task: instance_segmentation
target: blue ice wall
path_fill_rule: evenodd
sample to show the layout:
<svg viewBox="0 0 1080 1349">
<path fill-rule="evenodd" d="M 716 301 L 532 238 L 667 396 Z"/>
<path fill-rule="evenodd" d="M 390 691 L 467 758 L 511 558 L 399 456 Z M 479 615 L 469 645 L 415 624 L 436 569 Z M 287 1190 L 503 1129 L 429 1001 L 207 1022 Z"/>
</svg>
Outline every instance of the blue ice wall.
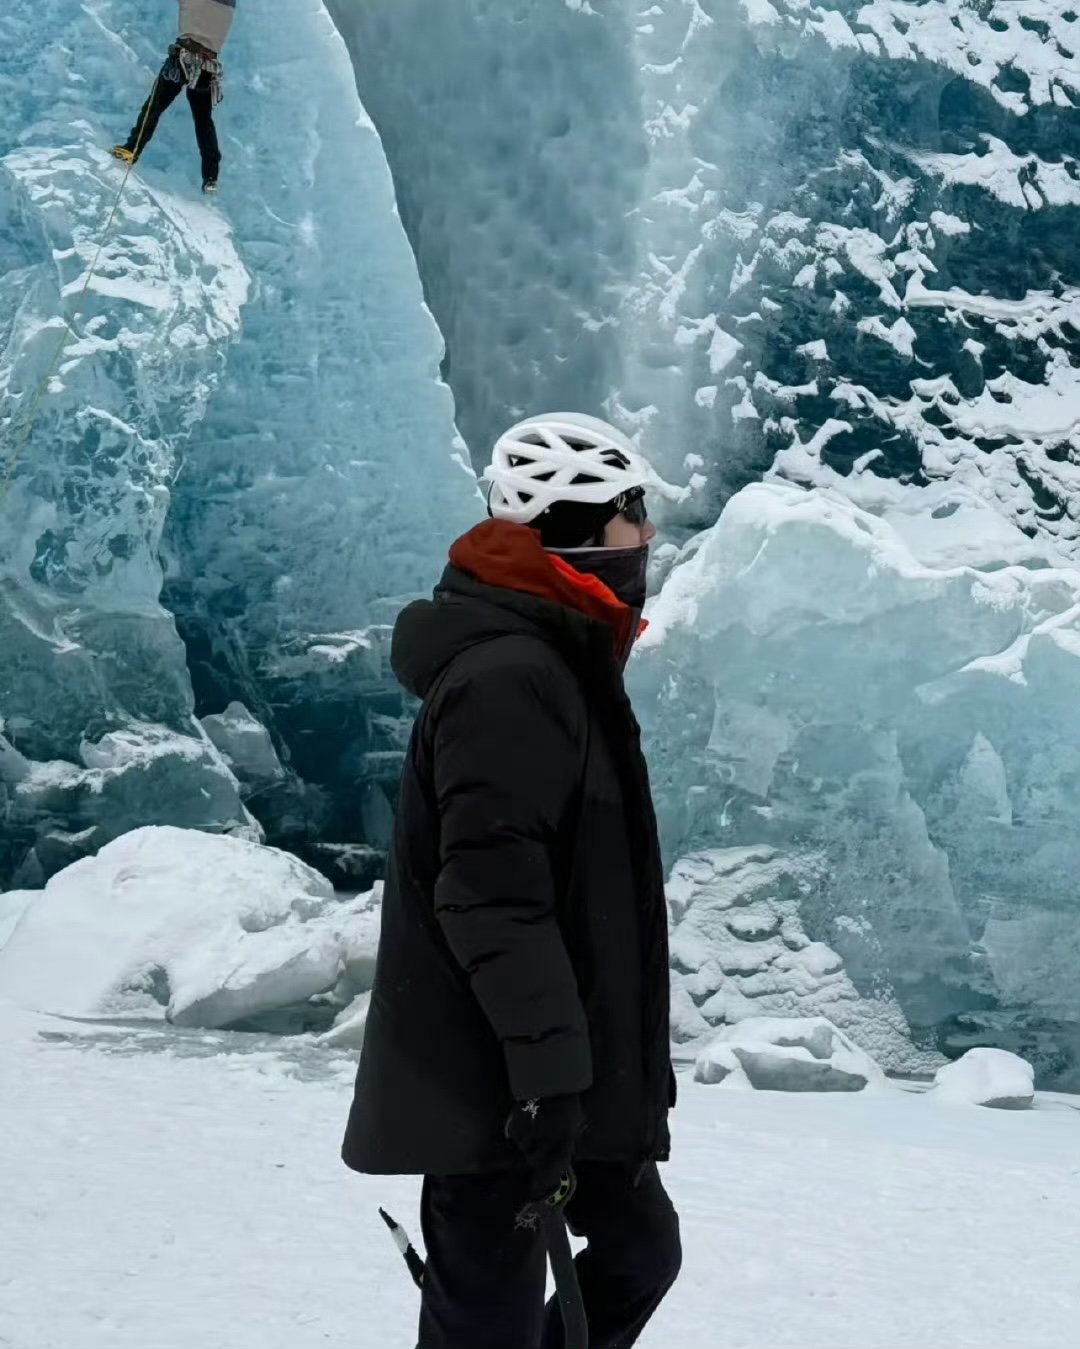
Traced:
<svg viewBox="0 0 1080 1349">
<path fill-rule="evenodd" d="M 296 790 L 266 809 L 273 829 L 286 814 L 300 833 L 332 829 L 321 792 L 295 770 L 293 751 L 332 731 L 339 757 L 323 776 L 367 766 L 366 753 L 394 753 L 373 731 L 373 716 L 399 716 L 383 666 L 380 630 L 398 601 L 428 585 L 454 532 L 473 517 L 474 486 L 455 454 L 452 400 L 438 373 L 443 344 L 424 302 L 378 137 L 361 110 L 344 47 L 321 3 L 295 0 L 285 23 L 272 0 L 246 0 L 227 50 L 226 100 L 218 114 L 225 160 L 219 201 L 203 202 L 190 116 L 181 98 L 129 181 L 63 360 L 17 463 L 12 460 L 26 417 L 106 224 L 123 172 L 105 151 L 125 135 L 174 35 L 174 5 L 148 1 L 16 2 L 0 18 L 0 456 L 11 477 L 0 503 L 0 804 L 5 822 L 0 872 L 49 870 L 41 849 L 63 859 L 137 823 L 170 821 L 214 828 L 250 827 L 235 777 L 194 719 L 241 697 L 269 718 Z M 368 822 L 376 826 L 386 813 L 376 788 L 365 785 Z M 357 815 L 344 842 L 364 836 Z"/>
</svg>

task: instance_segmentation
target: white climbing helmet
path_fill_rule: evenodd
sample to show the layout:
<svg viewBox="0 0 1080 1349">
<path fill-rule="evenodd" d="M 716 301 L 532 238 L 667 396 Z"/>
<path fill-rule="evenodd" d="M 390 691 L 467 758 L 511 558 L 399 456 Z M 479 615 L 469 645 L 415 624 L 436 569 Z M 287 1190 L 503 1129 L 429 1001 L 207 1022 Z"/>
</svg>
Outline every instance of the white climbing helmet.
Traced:
<svg viewBox="0 0 1080 1349">
<path fill-rule="evenodd" d="M 633 489 L 646 487 L 652 480 L 651 472 L 627 436 L 601 419 L 578 413 L 557 413 L 528 418 L 501 435 L 494 448 L 492 461 L 484 473 L 484 480 L 490 484 L 489 511 L 494 518 L 527 524 L 558 502 L 604 504 Z"/>
</svg>

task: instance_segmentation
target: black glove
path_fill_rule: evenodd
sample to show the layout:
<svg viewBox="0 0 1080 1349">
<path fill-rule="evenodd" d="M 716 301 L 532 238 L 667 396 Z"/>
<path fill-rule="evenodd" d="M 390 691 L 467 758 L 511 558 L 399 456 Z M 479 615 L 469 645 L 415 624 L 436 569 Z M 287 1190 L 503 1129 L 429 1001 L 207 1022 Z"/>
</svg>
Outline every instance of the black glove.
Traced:
<svg viewBox="0 0 1080 1349">
<path fill-rule="evenodd" d="M 529 1199 L 533 1202 L 565 1203 L 573 1190 L 573 1156 L 585 1120 L 578 1095 L 563 1095 L 515 1103 L 506 1123 L 506 1135 L 522 1153 L 529 1180 Z M 562 1190 L 564 1180 L 569 1181 L 569 1189 Z"/>
</svg>

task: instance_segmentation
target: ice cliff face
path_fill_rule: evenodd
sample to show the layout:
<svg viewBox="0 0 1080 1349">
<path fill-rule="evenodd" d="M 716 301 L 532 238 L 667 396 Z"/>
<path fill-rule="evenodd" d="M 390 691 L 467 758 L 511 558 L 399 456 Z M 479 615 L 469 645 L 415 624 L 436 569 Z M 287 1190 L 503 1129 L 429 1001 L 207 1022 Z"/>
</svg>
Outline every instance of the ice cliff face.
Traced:
<svg viewBox="0 0 1080 1349">
<path fill-rule="evenodd" d="M 229 50 L 227 100 L 221 110 L 226 192 L 220 210 L 201 204 L 190 115 L 180 100 L 127 187 L 66 350 L 24 452 L 11 459 L 64 321 L 76 305 L 122 176 L 104 150 L 126 134 L 174 32 L 173 5 L 92 0 L 75 7 L 57 2 L 6 6 L 0 45 L 0 464 L 11 477 L 0 503 L 0 875 L 35 883 L 68 859 L 139 823 L 166 822 L 222 829 L 253 827 L 241 797 L 251 795 L 194 718 L 239 700 L 269 723 L 288 775 L 251 804 L 274 836 L 355 841 L 384 824 L 402 706 L 383 667 L 381 631 L 398 598 L 428 585 L 448 533 L 471 518 L 473 487 L 454 454 L 451 396 L 437 378 L 442 343 L 423 301 L 378 138 L 359 106 L 345 49 L 319 2 L 292 3 L 287 24 L 268 3 L 250 0 Z M 350 785 L 343 809 L 332 804 L 343 780 Z"/>
<path fill-rule="evenodd" d="M 655 605 L 632 674 L 648 736 L 663 833 L 673 855 L 724 845 L 769 849 L 771 871 L 752 878 L 736 905 L 797 896 L 806 933 L 838 954 L 861 997 L 895 997 L 921 1044 L 959 1050 L 989 1040 L 1033 1054 L 1046 1080 L 1078 1081 L 1080 1031 L 1073 992 L 1080 969 L 1080 925 L 1074 885 L 1080 862 L 1080 759 L 1075 732 L 1080 685 L 1080 570 L 1018 563 L 1025 536 L 1002 537 L 989 510 L 972 518 L 959 511 L 921 517 L 870 514 L 823 487 L 812 493 L 789 484 L 760 484 L 735 496 L 716 525 L 687 550 Z"/>
<path fill-rule="evenodd" d="M 548 402 L 604 408 L 627 423 L 667 474 L 706 477 L 687 505 L 668 509 L 659 573 L 676 566 L 632 678 L 647 725 L 669 858 L 715 849 L 770 848 L 778 881 L 739 902 L 782 904 L 795 875 L 808 934 L 842 956 L 859 997 L 895 997 L 923 1044 L 963 1047 L 981 1035 L 1035 1055 L 1044 1074 L 1080 1081 L 1080 1027 L 1069 991 L 1080 972 L 1072 838 L 1080 809 L 1071 747 L 1076 705 L 1080 303 L 1080 16 L 1066 0 L 821 0 L 662 0 L 429 7 L 420 0 L 332 0 L 366 103 L 383 135 L 429 299 L 450 344 L 446 369 L 471 443 L 481 447 L 509 416 Z M 684 1031 L 708 1005 L 738 1003 L 737 981 L 716 987 L 687 976 Z M 733 492 L 762 475 L 777 485 L 737 496 L 718 525 L 711 524 Z"/>
<path fill-rule="evenodd" d="M 1080 514 L 1074 500 L 1080 339 L 1080 177 L 1075 156 L 1080 95 L 1080 19 L 1066 1 L 862 0 L 714 0 L 430 6 L 423 0 L 331 0 L 352 52 L 364 101 L 382 131 L 428 294 L 450 346 L 447 370 L 471 444 L 483 445 L 508 417 L 537 404 L 605 405 L 641 430 L 644 446 L 671 472 L 690 454 L 701 457 L 711 484 L 688 519 L 712 518 L 721 499 L 784 455 L 783 471 L 797 482 L 849 481 L 866 473 L 913 483 L 953 478 L 1025 528 L 1053 535 L 1072 556 Z"/>
</svg>

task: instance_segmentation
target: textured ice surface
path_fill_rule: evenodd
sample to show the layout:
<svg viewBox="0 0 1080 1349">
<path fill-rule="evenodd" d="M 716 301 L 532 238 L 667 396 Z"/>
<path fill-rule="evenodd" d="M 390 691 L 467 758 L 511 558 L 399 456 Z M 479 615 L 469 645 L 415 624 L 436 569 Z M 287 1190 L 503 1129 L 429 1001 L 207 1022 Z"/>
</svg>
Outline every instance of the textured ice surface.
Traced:
<svg viewBox="0 0 1080 1349">
<path fill-rule="evenodd" d="M 958 1048 L 989 1042 L 1023 1051 L 1048 1079 L 1079 1080 L 1080 1030 L 1074 993 L 1080 972 L 1080 927 L 1074 878 L 1080 871 L 1077 710 L 1080 705 L 1080 570 L 1016 565 L 999 536 L 982 540 L 979 566 L 949 561 L 957 554 L 975 557 L 977 542 L 949 511 L 921 521 L 911 544 L 888 519 L 862 511 L 840 496 L 776 484 L 751 486 L 731 500 L 717 525 L 689 547 L 653 608 L 631 676 L 647 734 L 665 844 L 673 856 L 717 845 L 763 848 L 780 894 L 796 892 L 804 932 L 842 957 L 847 976 L 863 998 L 893 994 L 922 1044 Z M 727 910 L 710 915 L 724 949 Z"/>
<path fill-rule="evenodd" d="M 887 995 L 879 1002 L 861 999 L 842 967 L 841 958 L 824 943 L 809 941 L 799 914 L 801 896 L 819 882 L 813 858 L 790 861 L 768 847 L 696 854 L 677 863 L 667 890 L 672 911 L 672 953 L 675 987 L 674 1039 L 693 1043 L 715 1027 L 762 1015 L 828 1014 L 837 1024 L 861 1028 L 872 1040 L 880 1036 L 891 1051 L 891 1067 L 905 1066 L 905 1054 L 911 1052 L 902 1012 Z"/>
<path fill-rule="evenodd" d="M 1034 1102 L 1034 1071 L 1032 1065 L 1016 1055 L 1000 1049 L 980 1048 L 970 1050 L 957 1061 L 939 1069 L 934 1080 L 933 1099 L 954 1103 L 967 1103 L 1002 1109 L 1028 1109 Z"/>
<path fill-rule="evenodd" d="M 672 1034 L 680 1058 L 691 1054 L 717 1027 L 763 1017 L 826 1017 L 890 1071 L 920 1071 L 935 1065 L 933 1057 L 915 1049 L 903 1014 L 883 975 L 877 988 L 860 996 L 836 951 L 806 935 L 800 911 L 803 898 L 819 890 L 824 882 L 819 856 L 786 856 L 767 846 L 693 854 L 675 864 L 667 889 L 672 921 L 671 944 L 673 991 Z"/>
<path fill-rule="evenodd" d="M 33 839 L 33 847 L 23 854 L 17 873 L 24 885 L 42 884 L 49 875 L 142 822 L 167 818 L 180 827 L 225 828 L 239 836 L 258 840 L 262 833 L 239 804 L 237 780 L 221 755 L 194 722 L 191 734 L 177 734 L 158 724 L 130 719 L 122 729 L 108 732 L 96 742 L 82 741 L 76 765 L 59 759 L 39 763 L 20 754 L 0 739 L 0 801 L 6 800 L 4 829 L 0 836 L 7 854 L 16 856 Z"/>
<path fill-rule="evenodd" d="M 380 634 L 400 597 L 424 589 L 438 568 L 448 536 L 473 516 L 474 487 L 456 459 L 450 393 L 437 379 L 442 343 L 424 303 L 378 137 L 361 110 L 343 45 L 319 0 L 295 0 L 284 24 L 271 0 L 249 0 L 227 48 L 227 99 L 218 112 L 225 156 L 222 197 L 212 209 L 201 202 L 191 118 L 181 99 L 130 179 L 71 342 L 0 508 L 0 808 L 12 813 L 0 850 L 0 877 L 15 868 L 36 838 L 94 827 L 93 844 L 110 836 L 81 810 L 84 782 L 62 782 L 64 767 L 85 764 L 82 748 L 115 730 L 154 726 L 157 757 L 168 732 L 177 760 L 150 792 L 123 788 L 122 826 L 158 820 L 228 829 L 246 821 L 235 783 L 193 718 L 241 700 L 270 730 L 295 783 L 291 796 L 269 798 L 268 823 L 276 834 L 362 839 L 363 812 L 375 817 L 397 741 L 377 720 L 402 714 L 384 666 Z M 122 176 L 104 149 L 125 135 L 174 33 L 175 5 L 125 0 L 13 0 L 5 5 L 0 77 L 0 460 L 4 467 L 61 331 L 60 313 L 74 307 Z M 24 811 L 3 764 L 6 744 L 33 763 L 55 762 L 53 812 Z M 168 577 L 165 597 L 188 645 L 195 694 L 173 618 L 161 604 L 163 535 Z M 354 784 L 336 819 L 319 786 L 337 787 Z M 35 858 L 28 881 L 55 868 Z"/>
<path fill-rule="evenodd" d="M 337 1016 L 332 1027 L 319 1037 L 320 1043 L 330 1047 L 358 1051 L 362 1048 L 372 993 L 368 990 L 357 995 Z"/>
<path fill-rule="evenodd" d="M 428 295 L 451 348 L 447 372 L 476 454 L 508 418 L 546 403 L 606 408 L 627 418 L 670 476 L 691 452 L 708 474 L 712 491 L 680 516 L 688 521 L 783 454 L 783 471 L 797 480 L 849 487 L 867 477 L 914 483 L 956 478 L 1007 518 L 1056 537 L 1071 554 L 1080 529 L 1074 460 L 1080 441 L 1080 171 L 1075 154 L 1080 126 L 1080 20 L 1065 0 L 821 0 L 659 0 L 567 5 L 516 0 L 431 7 L 425 0 L 330 0 L 352 51 L 362 96 L 384 136 Z"/>
<path fill-rule="evenodd" d="M 694 1070 L 695 1080 L 709 1085 L 748 1086 L 758 1090 L 849 1092 L 885 1084 L 884 1074 L 875 1061 L 825 1018 L 762 1018 L 750 1019 L 717 1032 L 699 1053 Z"/>
<path fill-rule="evenodd" d="M 165 827 L 134 831 L 58 874 L 32 902 L 0 954 L 0 994 L 15 1003 L 40 1010 L 85 1017 L 163 1017 L 177 1025 L 214 1027 L 239 1023 L 325 995 L 343 1006 L 371 985 L 378 926 L 378 894 L 338 900 L 326 879 L 287 853 L 239 840 Z"/>
</svg>

